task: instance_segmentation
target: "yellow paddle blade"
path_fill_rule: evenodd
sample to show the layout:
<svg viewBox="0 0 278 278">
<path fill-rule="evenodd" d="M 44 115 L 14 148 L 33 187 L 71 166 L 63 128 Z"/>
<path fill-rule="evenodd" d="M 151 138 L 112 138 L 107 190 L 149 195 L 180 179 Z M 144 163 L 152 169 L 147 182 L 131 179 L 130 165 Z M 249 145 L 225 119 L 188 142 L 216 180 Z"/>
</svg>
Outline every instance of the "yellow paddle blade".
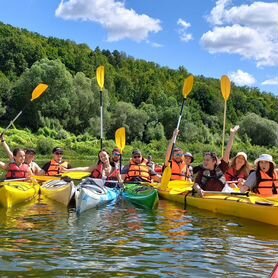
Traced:
<svg viewBox="0 0 278 278">
<path fill-rule="evenodd" d="M 162 190 L 166 190 L 166 189 L 171 178 L 172 172 L 172 170 L 169 164 L 164 170 L 162 176 L 161 180 L 161 184 L 160 189 Z"/>
<path fill-rule="evenodd" d="M 63 173 L 62 176 L 62 178 L 67 177 L 71 179 L 78 180 L 85 178 L 90 176 L 92 174 L 89 172 L 66 172 L 68 173 Z"/>
<path fill-rule="evenodd" d="M 169 191 L 169 194 L 172 195 L 177 195 L 182 193 L 186 193 L 190 191 L 192 191 L 192 186 L 186 186 L 188 187 L 180 188 L 174 188 Z"/>
<path fill-rule="evenodd" d="M 32 101 L 38 98 L 47 90 L 48 86 L 47 84 L 39 83 L 41 84 L 37 85 L 35 89 L 33 90 L 32 95 L 31 101 Z"/>
<path fill-rule="evenodd" d="M 222 95 L 225 101 L 227 101 L 230 95 L 231 89 L 231 84 L 229 78 L 225 75 L 224 74 L 221 78 L 221 89 Z"/>
<path fill-rule="evenodd" d="M 193 85 L 194 79 L 193 75 L 191 75 L 184 80 L 183 91 L 183 95 L 185 99 L 188 96 L 192 89 Z"/>
<path fill-rule="evenodd" d="M 121 150 L 121 154 L 125 146 L 126 142 L 126 131 L 124 127 L 117 129 L 115 133 L 115 140 L 117 147 Z"/>
<path fill-rule="evenodd" d="M 99 66 L 97 69 L 96 73 L 97 79 L 98 84 L 102 92 L 104 85 L 104 66 Z"/>
</svg>

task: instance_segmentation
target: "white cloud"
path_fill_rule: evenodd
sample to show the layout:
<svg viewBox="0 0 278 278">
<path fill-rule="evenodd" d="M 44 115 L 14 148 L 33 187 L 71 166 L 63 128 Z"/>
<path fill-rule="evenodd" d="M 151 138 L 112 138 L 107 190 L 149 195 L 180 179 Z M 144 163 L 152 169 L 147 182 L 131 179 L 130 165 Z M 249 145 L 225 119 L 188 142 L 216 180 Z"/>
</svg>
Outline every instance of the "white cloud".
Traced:
<svg viewBox="0 0 278 278">
<path fill-rule="evenodd" d="M 278 66 L 278 60 L 278 6 L 277 2 L 268 3 L 264 2 L 254 2 L 249 5 L 243 5 L 230 7 L 232 0 L 218 0 L 215 6 L 212 10 L 207 20 L 213 25 L 213 29 L 203 34 L 201 41 L 205 48 L 207 48 L 210 53 L 224 53 L 237 54 L 245 58 L 255 60 L 258 67 L 263 66 Z"/>
<path fill-rule="evenodd" d="M 130 39 L 136 41 L 146 41 L 150 33 L 156 33 L 162 30 L 160 20 L 152 18 L 144 14 L 138 14 L 132 9 L 127 9 L 123 3 L 115 0 L 72 0 L 64 1 L 62 0 L 55 12 L 55 15 L 66 20 L 79 20 L 96 22 L 103 26 L 108 31 L 108 41 L 118 41 L 124 39 Z"/>
<path fill-rule="evenodd" d="M 256 82 L 255 78 L 250 74 L 239 69 L 238 70 L 229 74 L 230 79 L 237 85 L 240 86 L 250 86 L 255 84 Z"/>
<path fill-rule="evenodd" d="M 189 40 L 193 40 L 193 38 L 192 34 L 187 32 L 187 29 L 192 26 L 191 25 L 190 23 L 180 18 L 179 18 L 177 22 L 177 24 L 179 27 L 178 31 L 181 41 L 186 42 L 191 41 Z"/>
<path fill-rule="evenodd" d="M 261 83 L 263 85 L 278 85 L 278 76 L 276 77 L 275 77 L 271 79 L 266 80 Z"/>
</svg>

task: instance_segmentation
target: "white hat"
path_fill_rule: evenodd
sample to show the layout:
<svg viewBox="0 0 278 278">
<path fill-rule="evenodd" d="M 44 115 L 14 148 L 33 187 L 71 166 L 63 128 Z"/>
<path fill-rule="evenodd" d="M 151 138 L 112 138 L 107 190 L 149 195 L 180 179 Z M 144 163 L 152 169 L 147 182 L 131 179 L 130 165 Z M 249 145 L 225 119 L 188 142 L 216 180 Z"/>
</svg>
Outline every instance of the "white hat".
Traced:
<svg viewBox="0 0 278 278">
<path fill-rule="evenodd" d="M 256 159 L 254 163 L 256 164 L 261 161 L 266 161 L 271 163 L 275 166 L 276 166 L 275 162 L 273 160 L 272 156 L 268 154 L 263 154 L 257 159 Z"/>
<path fill-rule="evenodd" d="M 246 162 L 247 160 L 247 154 L 244 152 L 238 152 L 235 157 L 236 158 L 239 156 L 243 156 Z"/>
</svg>

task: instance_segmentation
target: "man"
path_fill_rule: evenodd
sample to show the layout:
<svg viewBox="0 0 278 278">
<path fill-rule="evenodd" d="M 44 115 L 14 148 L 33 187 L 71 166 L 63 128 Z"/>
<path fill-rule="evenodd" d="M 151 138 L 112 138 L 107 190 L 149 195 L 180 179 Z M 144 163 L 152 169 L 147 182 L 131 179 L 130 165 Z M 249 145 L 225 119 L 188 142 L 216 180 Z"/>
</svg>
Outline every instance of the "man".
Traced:
<svg viewBox="0 0 278 278">
<path fill-rule="evenodd" d="M 193 181 L 193 168 L 191 164 L 193 163 L 194 159 L 193 155 L 189 152 L 186 152 L 184 155 L 184 161 L 187 166 L 188 170 L 188 175 L 189 173 L 188 177 L 190 181 Z"/>
<path fill-rule="evenodd" d="M 140 150 L 134 150 L 132 153 L 132 157 L 129 165 L 124 167 L 122 171 L 122 180 L 127 181 L 138 181 L 149 182 L 153 181 L 160 182 L 161 176 L 156 173 L 148 167 L 147 162 L 147 160 L 143 158 Z"/>
<path fill-rule="evenodd" d="M 41 174 L 42 175 L 56 176 L 64 172 L 66 170 L 64 169 L 69 169 L 71 168 L 70 164 L 66 161 L 63 160 L 63 149 L 59 147 L 55 147 L 52 152 L 53 154 L 53 159 L 42 167 Z"/>
<path fill-rule="evenodd" d="M 119 148 L 114 148 L 112 151 L 111 161 L 111 165 L 117 169 L 120 169 L 120 161 L 121 153 Z"/>
</svg>

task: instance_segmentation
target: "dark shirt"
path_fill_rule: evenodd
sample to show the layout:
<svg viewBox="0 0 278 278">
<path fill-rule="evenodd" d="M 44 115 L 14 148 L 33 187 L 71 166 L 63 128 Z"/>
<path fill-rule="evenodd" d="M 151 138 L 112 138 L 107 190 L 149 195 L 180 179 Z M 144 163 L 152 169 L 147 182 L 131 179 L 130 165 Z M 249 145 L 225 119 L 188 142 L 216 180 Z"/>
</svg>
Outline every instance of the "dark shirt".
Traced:
<svg viewBox="0 0 278 278">
<path fill-rule="evenodd" d="M 224 184 L 218 179 L 220 178 L 217 173 L 217 169 L 211 170 L 213 171 L 202 168 L 198 171 L 196 178 L 195 179 L 195 183 L 199 184 L 199 185 L 203 190 L 208 191 L 222 191 Z M 223 160 L 221 160 L 221 163 L 217 166 L 222 172 L 224 175 L 227 170 L 229 166 L 229 164 Z M 203 175 L 206 170 L 207 174 L 209 171 L 209 176 L 211 177 L 207 180 L 206 184 L 202 184 L 202 181 Z"/>
</svg>

